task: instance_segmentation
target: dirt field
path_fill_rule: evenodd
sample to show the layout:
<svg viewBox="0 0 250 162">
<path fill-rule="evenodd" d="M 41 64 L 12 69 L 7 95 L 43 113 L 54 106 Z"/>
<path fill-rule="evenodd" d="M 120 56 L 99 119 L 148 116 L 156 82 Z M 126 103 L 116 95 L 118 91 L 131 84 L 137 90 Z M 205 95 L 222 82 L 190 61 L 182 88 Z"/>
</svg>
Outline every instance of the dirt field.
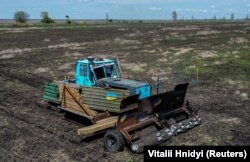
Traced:
<svg viewBox="0 0 250 162">
<path fill-rule="evenodd" d="M 109 153 L 104 150 L 102 140 L 102 134 L 93 138 L 83 140 L 77 136 L 76 130 L 85 125 L 80 119 L 72 115 L 59 113 L 52 109 L 48 109 L 42 99 L 43 82 L 62 79 L 67 75 L 74 76 L 74 62 L 78 59 L 91 55 L 102 57 L 119 56 L 126 77 L 140 79 L 154 84 L 158 75 L 161 79 L 162 91 L 171 89 L 178 83 L 189 82 L 196 83 L 198 78 L 198 84 L 194 84 L 189 87 L 187 98 L 196 106 L 200 108 L 200 115 L 204 121 L 201 125 L 163 144 L 164 145 L 250 145 L 250 104 L 249 100 L 250 90 L 250 22 L 237 22 L 235 23 L 205 23 L 193 24 L 181 23 L 175 24 L 171 23 L 165 24 L 128 24 L 108 26 L 89 26 L 74 28 L 62 28 L 50 29 L 40 28 L 0 29 L 0 161 L 27 161 L 31 160 L 74 161 L 142 161 L 143 155 L 134 154 L 127 148 L 122 152 L 114 154 Z"/>
</svg>

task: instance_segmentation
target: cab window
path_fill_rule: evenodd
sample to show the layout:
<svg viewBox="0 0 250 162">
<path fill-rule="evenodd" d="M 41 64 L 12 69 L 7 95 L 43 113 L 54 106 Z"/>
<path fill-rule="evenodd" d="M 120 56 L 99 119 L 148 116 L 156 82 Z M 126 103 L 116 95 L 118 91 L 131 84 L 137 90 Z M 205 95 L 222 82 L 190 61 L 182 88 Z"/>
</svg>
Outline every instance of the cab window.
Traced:
<svg viewBox="0 0 250 162">
<path fill-rule="evenodd" d="M 111 77 L 115 74 L 112 73 L 114 73 L 114 69 L 112 65 L 110 66 L 105 66 L 106 75 L 107 77 Z"/>
<path fill-rule="evenodd" d="M 87 77 L 87 65 L 81 64 L 80 67 L 80 75 L 86 77 Z"/>
<path fill-rule="evenodd" d="M 103 67 L 99 67 L 94 69 L 96 76 L 97 79 L 100 79 L 105 78 L 105 75 Z"/>
</svg>

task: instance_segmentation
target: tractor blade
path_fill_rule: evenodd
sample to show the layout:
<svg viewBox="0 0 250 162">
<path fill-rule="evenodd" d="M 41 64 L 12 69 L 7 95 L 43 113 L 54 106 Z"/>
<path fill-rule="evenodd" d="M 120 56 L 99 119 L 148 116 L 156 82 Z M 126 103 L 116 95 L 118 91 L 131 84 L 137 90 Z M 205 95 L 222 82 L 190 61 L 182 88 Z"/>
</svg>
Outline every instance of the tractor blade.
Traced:
<svg viewBox="0 0 250 162">
<path fill-rule="evenodd" d="M 181 84 L 175 86 L 174 90 L 155 95 L 142 100 L 138 100 L 138 96 L 132 96 L 122 101 L 123 105 L 127 105 L 123 109 L 129 111 L 124 111 L 119 115 L 116 127 L 117 130 L 122 133 L 126 141 L 130 144 L 133 151 L 138 152 L 143 151 L 143 146 L 156 145 L 161 143 L 169 139 L 173 136 L 181 133 L 200 124 L 201 119 L 196 114 L 195 108 L 190 107 L 191 103 L 184 104 L 186 94 L 189 83 Z M 129 107 L 133 107 L 133 109 L 128 109 Z"/>
<path fill-rule="evenodd" d="M 151 96 L 145 99 L 140 101 L 138 100 L 139 107 L 139 111 L 146 111 L 150 114 L 157 113 L 159 114 L 163 113 L 167 113 L 175 110 L 182 107 L 183 106 L 187 90 L 189 83 L 184 83 L 186 84 L 180 84 L 175 86 L 174 90 L 166 92 Z"/>
</svg>

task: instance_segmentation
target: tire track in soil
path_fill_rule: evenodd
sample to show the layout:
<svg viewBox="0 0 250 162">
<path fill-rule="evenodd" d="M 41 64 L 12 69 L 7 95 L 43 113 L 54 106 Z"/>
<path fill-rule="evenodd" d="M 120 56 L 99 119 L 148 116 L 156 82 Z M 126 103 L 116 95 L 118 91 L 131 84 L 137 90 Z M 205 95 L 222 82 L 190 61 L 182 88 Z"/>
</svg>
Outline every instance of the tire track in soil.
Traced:
<svg viewBox="0 0 250 162">
<path fill-rule="evenodd" d="M 11 134 L 16 134 L 16 130 L 18 132 L 22 131 L 16 125 L 16 123 L 21 123 L 20 126 L 25 129 L 30 128 L 40 132 L 38 136 L 41 137 L 45 136 L 49 136 L 49 140 L 54 142 L 45 143 L 43 147 L 51 149 L 51 152 L 56 151 L 55 147 L 50 145 L 59 145 L 57 147 L 67 151 L 67 155 L 71 157 L 69 158 L 76 159 L 79 161 L 85 160 L 98 161 L 98 159 L 102 159 L 102 156 L 107 156 L 106 153 L 103 148 L 101 139 L 95 139 L 87 143 L 81 141 L 81 137 L 77 135 L 77 129 L 84 126 L 76 121 L 72 121 L 68 118 L 57 112 L 52 110 L 45 109 L 46 106 L 42 103 L 38 101 L 40 98 L 29 95 L 35 91 L 39 91 L 38 96 L 42 91 L 42 89 L 34 86 L 32 86 L 26 90 L 24 90 L 28 92 L 23 92 L 15 91 L 15 89 L 8 90 L 7 87 L 2 87 L 3 91 L 3 97 L 7 99 L 0 104 L 0 116 L 2 113 L 4 118 L 11 118 L 11 121 L 17 121 L 11 125 L 15 125 L 14 130 Z M 20 156 L 14 156 L 11 154 L 7 153 L 2 157 L 0 156 L 1 159 L 8 159 L 7 162 L 11 158 L 19 161 L 25 159 L 24 161 L 36 159 L 36 155 L 32 155 L 32 159 L 27 159 L 29 155 L 16 154 Z M 22 84 L 27 85 L 32 85 L 33 79 L 28 82 L 22 80 L 26 75 L 18 75 L 23 77 L 22 78 L 16 77 L 14 80 L 19 80 Z M 5 152 L 11 150 L 11 148 L 0 148 L 0 152 Z M 4 76 L 2 81 L 11 79 L 10 82 L 14 79 L 9 76 Z M 100 150 L 100 154 L 98 156 L 94 156 L 93 152 L 98 149 Z M 38 150 L 41 154 L 48 154 L 49 151 L 42 152 Z M 33 132 L 27 136 L 36 137 Z M 32 151 L 32 149 L 28 148 L 24 151 Z M 0 132 L 0 139 L 1 137 L 3 132 Z M 46 159 L 45 157 L 41 157 L 42 160 Z M 46 160 L 54 159 L 50 157 Z M 22 134 L 20 138 L 24 138 Z M 7 143 L 3 140 L 3 144 Z M 15 146 L 9 144 L 13 147 Z M 56 143 L 53 141 L 57 141 Z"/>
<path fill-rule="evenodd" d="M 21 116 L 11 111 L 5 109 L 4 107 L 0 106 L 0 117 L 3 116 L 8 119 L 9 118 L 11 122 L 12 127 L 14 127 L 15 133 L 16 134 L 16 132 L 28 132 L 23 134 L 25 135 L 21 135 L 21 139 L 24 136 L 30 136 L 33 138 L 37 136 L 38 136 L 43 139 L 45 136 L 46 140 L 52 141 L 52 145 L 57 145 L 59 146 L 48 147 L 54 151 L 62 148 L 67 151 L 67 154 L 69 152 L 71 158 L 76 159 L 82 161 L 83 159 L 86 160 L 96 161 L 103 156 L 108 156 L 106 155 L 106 151 L 102 150 L 101 150 L 99 155 L 96 157 L 100 157 L 98 158 L 94 157 L 96 156 L 91 156 L 94 151 L 98 148 L 102 147 L 102 141 L 99 139 L 92 141 L 89 144 L 81 141 L 77 139 L 77 135 L 76 131 L 60 131 L 60 128 L 57 127 L 53 128 L 51 127 L 51 123 L 47 124 L 48 125 L 42 124 L 38 124 L 30 119 L 30 118 L 21 117 Z M 27 155 L 23 155 L 23 157 L 19 154 L 16 154 L 19 156 L 13 156 L 13 154 L 9 154 L 11 158 L 15 158 L 12 160 L 18 160 L 19 161 L 24 158 L 25 162 L 29 156 Z M 27 129 L 27 128 L 31 129 L 33 133 L 30 133 L 30 130 L 23 131 L 23 129 Z M 6 147 L 4 148 L 3 146 L 3 150 L 10 150 L 10 148 Z M 47 149 L 47 148 L 48 143 L 44 144 L 46 149 Z M 34 156 L 28 160 L 30 160 L 35 158 Z M 46 160 L 46 158 L 42 157 L 42 160 Z M 32 152 L 32 149 L 25 149 L 27 152 L 27 150 L 31 150 Z M 83 148 L 88 144 L 87 148 Z M 62 127 L 66 126 L 66 124 L 65 123 Z M 44 153 L 47 154 L 48 150 Z M 1 132 L 0 137 L 1 138 L 2 134 Z M 39 141 L 35 141 L 33 142 L 38 142 L 39 144 Z M 0 150 L 2 149 L 1 145 Z M 91 153 L 88 155 L 86 154 Z"/>
<path fill-rule="evenodd" d="M 72 143 L 75 144 L 80 144 L 81 141 L 75 137 L 71 135 L 70 135 L 72 133 L 71 130 L 75 129 L 73 128 L 69 129 L 65 131 L 59 131 L 51 127 L 49 127 L 48 123 L 47 125 L 43 124 L 38 124 L 29 120 L 28 118 L 23 118 L 10 111 L 6 111 L 5 109 L 0 107 L 0 111 L 3 112 L 7 115 L 11 117 L 21 121 L 29 125 L 33 125 L 31 126 L 42 130 L 63 140 L 67 140 Z M 70 134 L 69 134 L 68 132 L 70 132 Z M 76 134 L 76 131 L 75 132 Z M 75 138 L 75 141 L 74 139 Z"/>
<path fill-rule="evenodd" d="M 34 124 L 27 120 L 19 117 L 7 111 L 1 111 L 3 110 L 1 107 L 0 116 L 4 115 L 5 120 L 6 118 L 10 125 L 10 126 L 0 129 L 2 130 L 1 135 L 0 137 L 4 139 L 5 139 L 7 135 L 9 139 L 11 136 L 11 141 L 4 141 L 5 145 L 6 146 L 2 145 L 4 151 L 5 150 L 11 150 L 11 153 L 7 152 L 8 156 L 10 156 L 9 162 L 10 159 L 19 161 L 22 159 L 25 161 L 35 159 L 40 157 L 40 155 L 33 156 L 34 153 L 31 148 L 29 149 L 19 150 L 14 148 L 17 147 L 18 143 L 14 141 L 23 141 L 24 139 L 26 146 L 22 146 L 22 148 L 31 147 L 38 151 L 40 151 L 36 149 L 43 149 L 43 145 L 45 145 L 49 141 L 53 146 L 52 148 L 56 150 L 59 149 L 65 145 L 73 145 L 67 140 L 61 139 L 57 140 L 58 138 L 54 133 Z M 36 143 L 43 144 L 42 146 L 37 148 Z M 19 151 L 24 152 L 21 154 L 14 151 Z M 29 160 L 31 153 L 33 157 Z M 42 157 L 40 158 L 46 160 L 46 157 Z M 50 154 L 47 152 L 45 152 L 45 154 Z M 27 138 L 31 138 L 28 141 Z"/>
</svg>

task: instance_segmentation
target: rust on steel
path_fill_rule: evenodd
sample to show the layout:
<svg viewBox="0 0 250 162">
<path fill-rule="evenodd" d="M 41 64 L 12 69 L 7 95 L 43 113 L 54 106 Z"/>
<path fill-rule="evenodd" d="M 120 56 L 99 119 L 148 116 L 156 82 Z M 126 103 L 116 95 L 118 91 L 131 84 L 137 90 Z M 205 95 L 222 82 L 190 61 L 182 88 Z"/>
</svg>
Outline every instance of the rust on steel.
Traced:
<svg viewBox="0 0 250 162">
<path fill-rule="evenodd" d="M 136 139 L 139 138 L 139 134 L 135 135 L 130 135 L 130 132 L 134 132 L 133 131 L 144 127 L 149 125 L 154 124 L 160 127 L 161 127 L 161 125 L 159 121 L 159 119 L 157 115 L 150 115 L 152 116 L 148 116 L 147 119 L 143 120 L 144 121 L 137 122 L 135 118 L 133 118 L 127 119 L 126 123 L 119 125 L 118 123 L 117 128 L 121 133 L 122 133 L 128 142 L 132 142 L 131 141 Z"/>
</svg>

